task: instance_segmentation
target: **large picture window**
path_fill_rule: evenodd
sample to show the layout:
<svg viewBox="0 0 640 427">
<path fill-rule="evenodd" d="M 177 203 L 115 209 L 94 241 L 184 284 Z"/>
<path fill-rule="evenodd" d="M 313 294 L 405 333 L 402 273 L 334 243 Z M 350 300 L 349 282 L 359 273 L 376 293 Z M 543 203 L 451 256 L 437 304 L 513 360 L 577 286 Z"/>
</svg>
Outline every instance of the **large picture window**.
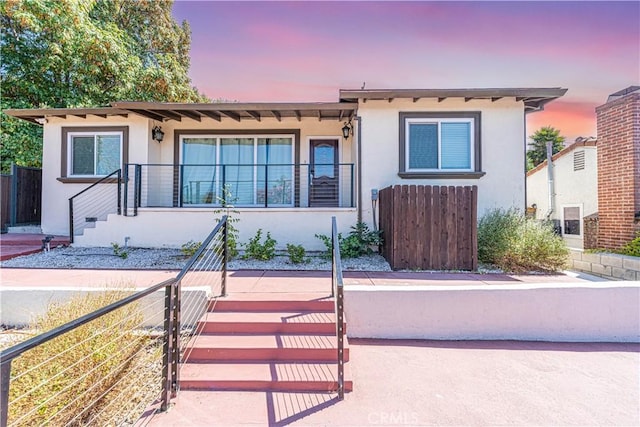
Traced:
<svg viewBox="0 0 640 427">
<path fill-rule="evenodd" d="M 181 174 L 182 196 L 182 205 L 220 204 L 223 198 L 232 198 L 227 201 L 237 206 L 262 205 L 272 205 L 291 206 L 294 202 L 294 193 L 293 136 L 285 135 L 226 136 L 207 135 L 181 136 L 182 158 Z M 229 190 L 226 195 L 223 189 Z"/>
<path fill-rule="evenodd" d="M 468 112 L 466 113 L 400 113 L 400 168 L 399 173 L 401 177 L 416 178 L 427 178 L 432 176 L 447 177 L 469 177 L 474 175 L 478 177 L 483 175 L 480 168 L 480 113 Z"/>
<path fill-rule="evenodd" d="M 61 181 L 66 182 L 73 182 L 77 181 L 90 182 L 110 174 L 118 169 L 127 161 L 128 127 L 80 127 L 74 128 L 62 127 L 62 160 Z"/>
</svg>

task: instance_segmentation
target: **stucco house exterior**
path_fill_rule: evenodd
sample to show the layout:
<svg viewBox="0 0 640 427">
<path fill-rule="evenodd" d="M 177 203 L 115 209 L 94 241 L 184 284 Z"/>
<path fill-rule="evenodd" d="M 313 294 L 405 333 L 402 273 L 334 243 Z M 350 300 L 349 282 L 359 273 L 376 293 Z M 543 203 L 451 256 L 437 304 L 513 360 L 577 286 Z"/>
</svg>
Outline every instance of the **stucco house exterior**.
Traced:
<svg viewBox="0 0 640 427">
<path fill-rule="evenodd" d="M 302 244 L 309 250 L 324 248 L 314 234 L 327 234 L 331 216 L 336 216 L 343 234 L 359 220 L 374 226 L 375 191 L 391 185 L 406 184 L 458 186 L 473 185 L 478 186 L 478 215 L 491 208 L 525 207 L 525 117 L 566 92 L 564 88 L 485 88 L 481 89 L 380 89 L 340 90 L 338 103 L 230 103 L 184 104 L 134 102 L 114 102 L 107 108 L 7 110 L 9 115 L 44 125 L 42 231 L 51 234 L 72 234 L 75 246 L 109 246 L 112 241 L 140 247 L 178 247 L 190 240 L 202 240 L 222 214 L 221 201 L 232 202 L 238 218 L 239 240 L 244 243 L 260 228 L 271 233 L 281 249 L 288 243 Z"/>
<path fill-rule="evenodd" d="M 585 236 L 585 218 L 598 213 L 598 165 L 597 142 L 595 138 L 579 138 L 573 143 L 554 155 L 552 159 L 552 173 L 551 177 L 553 192 L 549 195 L 549 173 L 547 160 L 527 172 L 527 204 L 530 213 L 534 207 L 535 218 L 541 220 L 554 220 L 558 230 L 570 248 L 583 249 Z"/>
</svg>

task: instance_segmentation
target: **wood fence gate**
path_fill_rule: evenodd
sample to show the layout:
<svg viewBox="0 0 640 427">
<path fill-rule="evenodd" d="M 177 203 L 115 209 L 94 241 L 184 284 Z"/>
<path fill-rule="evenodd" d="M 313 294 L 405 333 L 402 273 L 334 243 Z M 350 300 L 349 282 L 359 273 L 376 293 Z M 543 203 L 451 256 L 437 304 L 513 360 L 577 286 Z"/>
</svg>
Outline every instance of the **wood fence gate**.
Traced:
<svg viewBox="0 0 640 427">
<path fill-rule="evenodd" d="M 383 255 L 393 269 L 454 270 L 477 270 L 477 186 L 436 186 L 398 185 L 382 189 L 379 196 L 380 228 L 383 232 Z"/>
<path fill-rule="evenodd" d="M 3 231 L 9 226 L 33 224 L 39 224 L 41 220 L 42 169 L 25 167 L 12 165 L 12 175 L 2 175 L 1 182 L 1 226 Z"/>
</svg>

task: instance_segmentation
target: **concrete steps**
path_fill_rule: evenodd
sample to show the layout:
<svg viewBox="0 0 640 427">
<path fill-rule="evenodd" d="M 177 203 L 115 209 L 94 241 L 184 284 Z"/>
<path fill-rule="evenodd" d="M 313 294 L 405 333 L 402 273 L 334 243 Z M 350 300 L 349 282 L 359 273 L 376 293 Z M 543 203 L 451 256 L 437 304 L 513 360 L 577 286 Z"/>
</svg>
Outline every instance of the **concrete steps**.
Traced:
<svg viewBox="0 0 640 427">
<path fill-rule="evenodd" d="M 184 353 L 180 374 L 180 389 L 187 390 L 279 391 L 284 392 L 337 392 L 337 345 L 334 309 L 334 301 L 326 298 L 306 299 L 301 295 L 293 299 L 281 294 L 270 294 L 259 299 L 233 298 L 210 301 L 209 310 L 203 317 L 198 328 L 203 333 L 190 341 Z M 345 391 L 352 391 L 353 385 L 347 363 L 345 369 Z M 345 362 L 349 360 L 349 349 L 345 345 Z"/>
</svg>

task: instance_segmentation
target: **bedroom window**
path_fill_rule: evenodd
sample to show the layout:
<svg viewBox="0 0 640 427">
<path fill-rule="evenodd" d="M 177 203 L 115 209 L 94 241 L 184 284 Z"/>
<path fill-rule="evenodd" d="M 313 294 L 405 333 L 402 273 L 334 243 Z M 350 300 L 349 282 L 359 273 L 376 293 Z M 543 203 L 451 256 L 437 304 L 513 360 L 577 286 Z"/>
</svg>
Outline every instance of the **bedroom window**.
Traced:
<svg viewBox="0 0 640 427">
<path fill-rule="evenodd" d="M 471 177 L 484 175 L 480 169 L 480 113 L 464 113 L 400 113 L 400 177 L 412 178 L 447 177 Z"/>
<path fill-rule="evenodd" d="M 128 127 L 124 126 L 118 127 L 62 127 L 61 152 L 61 176 L 59 180 L 63 182 L 92 182 L 110 174 L 123 166 L 127 162 L 128 140 Z"/>
</svg>

